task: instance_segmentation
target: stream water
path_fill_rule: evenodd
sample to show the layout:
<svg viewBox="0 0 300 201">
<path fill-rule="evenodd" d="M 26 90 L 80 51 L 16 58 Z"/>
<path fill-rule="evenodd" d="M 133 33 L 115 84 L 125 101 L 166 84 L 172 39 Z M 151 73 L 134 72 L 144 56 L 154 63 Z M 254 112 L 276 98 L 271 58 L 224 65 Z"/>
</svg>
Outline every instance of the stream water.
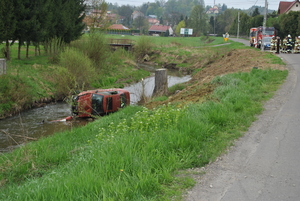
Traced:
<svg viewBox="0 0 300 201">
<path fill-rule="evenodd" d="M 0 152 L 4 152 L 9 151 L 19 146 L 28 141 L 46 136 L 52 135 L 54 133 L 71 129 L 75 127 L 85 125 L 88 121 L 75 121 L 57 122 L 53 122 L 53 120 L 61 119 L 71 115 L 71 107 L 66 103 L 62 102 L 58 103 L 49 104 L 43 107 L 37 108 L 22 112 L 19 114 L 12 117 L 0 120 Z"/>
<path fill-rule="evenodd" d="M 72 129 L 72 128 L 80 126 L 87 124 L 88 121 L 79 121 L 53 122 L 53 120 L 63 119 L 64 118 L 71 115 L 71 107 L 67 103 L 61 102 L 63 103 L 57 103 L 49 104 L 43 107 L 32 109 L 21 113 L 12 117 L 0 120 L 0 152 L 6 152 L 11 150 L 25 143 L 25 142 L 37 139 L 54 134 L 54 133 Z M 148 97 L 151 97 L 154 87 L 155 80 L 153 76 L 147 78 L 140 82 L 124 88 L 130 92 L 131 100 L 131 104 L 136 104 L 140 99 L 143 94 Z M 180 76 L 168 75 L 168 85 L 169 87 L 179 83 L 187 82 L 190 78 L 190 76 Z"/>
</svg>

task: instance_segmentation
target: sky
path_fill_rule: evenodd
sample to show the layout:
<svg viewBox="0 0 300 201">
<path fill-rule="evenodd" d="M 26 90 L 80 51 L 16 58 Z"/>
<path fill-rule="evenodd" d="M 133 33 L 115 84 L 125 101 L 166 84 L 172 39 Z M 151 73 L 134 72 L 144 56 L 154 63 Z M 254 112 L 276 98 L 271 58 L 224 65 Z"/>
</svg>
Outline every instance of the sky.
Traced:
<svg viewBox="0 0 300 201">
<path fill-rule="evenodd" d="M 253 6 L 254 5 L 264 7 L 265 5 L 265 0 L 204 0 L 206 6 L 208 5 L 213 6 L 215 1 L 215 4 L 222 4 L 220 5 L 226 4 L 228 8 L 234 8 L 247 9 Z M 144 3 L 150 2 L 151 3 L 155 2 L 157 0 L 104 0 L 108 3 L 112 3 L 112 4 L 116 3 L 120 6 L 125 5 L 132 5 L 139 6 L 143 4 Z M 267 0 L 268 4 L 268 8 L 274 10 L 278 10 L 279 3 L 281 0 Z M 282 0 L 284 1 L 289 1 L 291 2 L 295 0 Z M 166 1 L 168 0 L 164 0 Z"/>
</svg>

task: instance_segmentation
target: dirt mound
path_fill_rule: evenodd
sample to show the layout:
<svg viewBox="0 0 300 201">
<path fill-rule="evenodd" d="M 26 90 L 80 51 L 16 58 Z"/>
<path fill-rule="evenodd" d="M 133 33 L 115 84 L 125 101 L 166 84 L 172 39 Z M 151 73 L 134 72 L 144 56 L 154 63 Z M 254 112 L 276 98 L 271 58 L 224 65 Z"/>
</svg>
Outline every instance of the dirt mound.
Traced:
<svg viewBox="0 0 300 201">
<path fill-rule="evenodd" d="M 253 68 L 264 69 L 274 69 L 285 70 L 285 65 L 272 64 L 271 60 L 264 56 L 266 54 L 271 54 L 267 52 L 263 52 L 252 49 L 235 49 L 222 56 L 221 58 L 211 63 L 204 67 L 200 67 L 204 64 L 197 64 L 200 66 L 194 68 L 202 68 L 199 72 L 193 76 L 191 80 L 187 84 L 189 85 L 185 89 L 169 97 L 169 99 L 165 101 L 158 101 L 146 103 L 145 106 L 149 108 L 154 108 L 160 105 L 170 103 L 168 102 L 175 103 L 184 104 L 190 102 L 200 102 L 204 100 L 206 96 L 214 90 L 214 86 L 208 83 L 215 77 L 226 74 L 237 72 L 250 72 Z"/>
</svg>

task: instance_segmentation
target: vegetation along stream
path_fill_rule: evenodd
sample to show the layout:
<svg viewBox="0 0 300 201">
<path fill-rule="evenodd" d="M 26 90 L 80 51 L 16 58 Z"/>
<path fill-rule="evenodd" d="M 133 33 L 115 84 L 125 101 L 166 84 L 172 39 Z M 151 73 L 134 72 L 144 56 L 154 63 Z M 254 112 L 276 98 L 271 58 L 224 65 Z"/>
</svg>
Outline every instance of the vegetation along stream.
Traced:
<svg viewBox="0 0 300 201">
<path fill-rule="evenodd" d="M 12 117 L 0 120 L 0 152 L 6 152 L 27 142 L 27 141 L 36 140 L 41 137 L 47 136 L 52 134 L 58 132 L 74 128 L 80 126 L 85 125 L 88 121 L 83 120 L 79 120 L 60 122 L 55 120 L 62 119 L 66 117 L 71 115 L 71 109 L 70 105 L 64 102 L 49 104 L 44 107 L 37 108 L 22 112 Z M 154 77 L 152 76 L 137 83 L 124 88 L 129 91 L 131 95 L 131 104 L 135 104 L 140 100 L 142 95 L 145 95 L 147 97 L 151 97 L 154 87 Z M 176 84 L 185 82 L 189 80 L 191 76 L 178 76 L 168 75 L 168 86 L 170 87 Z"/>
</svg>

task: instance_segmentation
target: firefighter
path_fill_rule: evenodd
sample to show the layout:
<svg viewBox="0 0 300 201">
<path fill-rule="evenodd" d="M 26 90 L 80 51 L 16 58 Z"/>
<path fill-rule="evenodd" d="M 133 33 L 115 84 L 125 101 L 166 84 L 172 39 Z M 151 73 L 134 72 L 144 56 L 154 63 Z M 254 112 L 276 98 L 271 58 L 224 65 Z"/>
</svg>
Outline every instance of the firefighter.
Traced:
<svg viewBox="0 0 300 201">
<path fill-rule="evenodd" d="M 276 39 L 276 54 L 279 54 L 281 46 L 281 40 L 279 36 L 277 36 Z"/>
<path fill-rule="evenodd" d="M 287 37 L 286 36 L 283 40 L 281 53 L 282 52 L 283 53 L 287 53 Z"/>
<path fill-rule="evenodd" d="M 270 43 L 271 43 L 270 46 L 270 52 L 271 52 L 275 53 L 276 49 L 276 44 L 277 42 L 275 36 L 273 36 Z"/>
<path fill-rule="evenodd" d="M 287 37 L 287 53 L 292 53 L 293 46 L 293 42 L 290 33 Z"/>
<path fill-rule="evenodd" d="M 294 52 L 295 53 L 300 53 L 300 36 L 296 37 L 295 39 Z"/>
</svg>

